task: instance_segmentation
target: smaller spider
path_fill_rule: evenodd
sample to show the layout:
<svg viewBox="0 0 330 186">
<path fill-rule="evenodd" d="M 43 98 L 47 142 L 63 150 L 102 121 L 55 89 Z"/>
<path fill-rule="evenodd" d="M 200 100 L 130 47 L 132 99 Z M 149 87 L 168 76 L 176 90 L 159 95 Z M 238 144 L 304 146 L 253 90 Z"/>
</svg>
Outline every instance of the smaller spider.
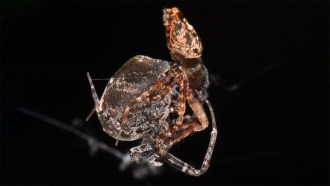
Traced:
<svg viewBox="0 0 330 186">
<path fill-rule="evenodd" d="M 104 131 L 115 139 L 123 141 L 130 141 L 142 139 L 142 144 L 136 147 L 130 148 L 130 155 L 132 160 L 138 163 L 145 161 L 154 166 L 161 166 L 164 161 L 175 168 L 183 172 L 193 176 L 199 176 L 206 172 L 208 168 L 215 144 L 217 135 L 217 129 L 214 114 L 211 105 L 207 99 L 207 94 L 206 90 L 209 85 L 208 76 L 208 72 L 201 59 L 202 51 L 202 44 L 196 32 L 183 16 L 179 9 L 175 8 L 163 9 L 163 17 L 166 33 L 167 45 L 174 62 L 169 62 L 140 55 L 134 57 L 129 60 L 112 76 L 107 85 L 100 100 L 97 95 L 90 75 L 87 73 L 95 105 L 94 110 L 90 113 L 96 112 Z M 208 127 L 209 123 L 207 116 L 203 108 L 204 102 L 208 106 L 212 119 L 212 130 L 209 144 L 201 168 L 197 169 L 189 165 L 168 152 L 171 147 L 192 133 L 204 130 Z M 194 115 L 189 115 L 186 111 L 187 103 Z"/>
</svg>

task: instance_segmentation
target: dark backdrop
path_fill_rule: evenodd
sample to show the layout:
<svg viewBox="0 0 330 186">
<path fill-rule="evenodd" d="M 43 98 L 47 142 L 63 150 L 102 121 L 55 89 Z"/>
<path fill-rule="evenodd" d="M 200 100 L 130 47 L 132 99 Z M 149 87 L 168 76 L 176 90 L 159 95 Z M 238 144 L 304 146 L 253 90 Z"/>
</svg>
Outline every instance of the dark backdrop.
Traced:
<svg viewBox="0 0 330 186">
<path fill-rule="evenodd" d="M 1 1 L 1 180 L 3 184 L 205 184 L 329 184 L 329 10 L 329 3 L 325 1 L 266 2 L 224 1 L 165 1 L 147 2 L 69 1 L 65 3 L 50 1 Z M 39 118 L 30 116 L 17 109 L 24 108 L 51 117 L 89 133 L 104 143 L 123 152 L 138 144 L 138 142 L 121 142 L 115 148 L 115 141 L 102 132 L 99 122 L 95 116 L 87 123 L 82 122 L 92 108 L 93 104 L 89 85 L 87 81 L 86 72 L 90 72 L 93 78 L 109 78 L 128 59 L 138 54 L 166 60 L 171 60 L 166 45 L 164 29 L 162 23 L 162 8 L 179 6 L 202 39 L 204 47 L 203 59 L 209 71 L 212 83 L 209 89 L 210 100 L 214 107 L 219 129 L 219 135 L 210 168 L 205 175 L 198 178 L 188 176 L 166 165 L 160 175 L 147 177 L 141 180 L 135 179 L 131 169 L 121 172 L 118 168 L 120 160 L 102 150 L 95 153 L 90 153 L 90 148 L 85 141 L 70 133 L 53 126 Z M 210 130 L 191 135 L 174 148 L 173 152 L 193 165 L 199 166 L 205 152 Z M 100 96 L 108 81 L 94 81 Z"/>
</svg>

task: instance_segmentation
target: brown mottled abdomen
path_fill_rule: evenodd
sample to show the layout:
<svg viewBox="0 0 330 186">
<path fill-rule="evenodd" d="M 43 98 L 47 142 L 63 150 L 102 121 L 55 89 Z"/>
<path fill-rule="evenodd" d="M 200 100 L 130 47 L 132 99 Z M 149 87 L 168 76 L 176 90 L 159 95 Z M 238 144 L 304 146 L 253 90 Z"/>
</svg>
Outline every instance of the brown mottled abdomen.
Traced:
<svg viewBox="0 0 330 186">
<path fill-rule="evenodd" d="M 125 134 L 125 131 L 119 135 L 121 124 L 121 117 L 126 106 L 136 98 L 140 96 L 149 89 L 149 87 L 161 78 L 170 68 L 169 62 L 151 58 L 146 56 L 138 55 L 129 60 L 116 72 L 107 85 L 101 100 L 102 113 L 99 114 L 99 118 L 104 129 L 109 135 L 117 139 L 125 141 L 132 141 L 141 138 L 144 132 L 151 130 L 156 130 L 163 121 L 168 113 L 168 106 L 169 108 L 171 98 L 170 93 L 161 99 L 157 99 L 153 101 L 143 101 L 139 102 L 130 108 L 125 122 L 128 128 L 133 130 L 133 133 L 129 134 Z M 153 94 L 157 94 L 160 90 L 156 90 Z M 138 126 L 140 130 L 136 130 Z"/>
</svg>

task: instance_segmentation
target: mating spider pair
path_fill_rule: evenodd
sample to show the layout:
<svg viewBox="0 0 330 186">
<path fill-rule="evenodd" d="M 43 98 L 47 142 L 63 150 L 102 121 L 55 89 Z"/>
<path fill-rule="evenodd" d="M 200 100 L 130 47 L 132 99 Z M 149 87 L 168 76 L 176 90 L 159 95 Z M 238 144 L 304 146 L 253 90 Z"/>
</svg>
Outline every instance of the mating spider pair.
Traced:
<svg viewBox="0 0 330 186">
<path fill-rule="evenodd" d="M 166 32 L 167 46 L 174 62 L 169 62 L 140 55 L 134 57 L 129 60 L 112 76 L 107 85 L 100 100 L 97 95 L 90 75 L 87 73 L 95 105 L 92 113 L 96 111 L 99 119 L 104 131 L 115 139 L 123 141 L 130 141 L 142 139 L 142 144 L 136 147 L 130 148 L 130 155 L 132 160 L 138 163 L 145 161 L 154 166 L 161 166 L 164 160 L 170 165 L 183 172 L 193 176 L 199 176 L 206 172 L 208 168 L 215 144 L 217 135 L 217 129 L 213 110 L 207 98 L 206 90 L 209 85 L 208 76 L 208 72 L 201 59 L 202 51 L 202 44 L 197 34 L 194 29 L 183 16 L 179 9 L 175 8 L 163 9 L 163 19 Z M 196 169 L 168 152 L 171 147 L 194 132 L 201 131 L 207 128 L 209 124 L 208 118 L 203 108 L 204 102 L 208 106 L 212 119 L 212 130 L 209 144 L 202 165 L 200 169 Z M 193 113 L 193 115 L 186 114 L 186 102 Z"/>
</svg>

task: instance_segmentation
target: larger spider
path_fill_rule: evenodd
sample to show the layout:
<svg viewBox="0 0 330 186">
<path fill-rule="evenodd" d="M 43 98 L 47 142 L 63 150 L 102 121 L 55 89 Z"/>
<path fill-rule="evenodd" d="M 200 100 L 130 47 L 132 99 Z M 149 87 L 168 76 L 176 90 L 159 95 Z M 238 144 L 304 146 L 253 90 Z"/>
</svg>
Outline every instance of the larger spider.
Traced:
<svg viewBox="0 0 330 186">
<path fill-rule="evenodd" d="M 130 155 L 132 160 L 138 163 L 145 161 L 155 166 L 161 166 L 164 160 L 170 165 L 183 172 L 193 176 L 199 176 L 206 172 L 208 168 L 215 144 L 217 132 L 213 110 L 207 99 L 207 95 L 206 90 L 209 85 L 208 76 L 208 72 L 201 59 L 202 51 L 202 44 L 197 34 L 194 29 L 183 16 L 179 9 L 175 8 L 163 9 L 163 19 L 166 32 L 167 44 L 174 62 L 169 62 L 140 55 L 134 57 L 127 61 L 114 75 L 109 81 L 100 100 L 97 95 L 90 75 L 87 73 L 95 105 L 92 114 L 95 110 L 99 119 L 104 131 L 115 139 L 123 141 L 130 141 L 142 139 L 142 144 L 136 147 L 130 149 Z M 209 125 L 208 118 L 202 107 L 206 101 L 212 118 L 212 130 L 209 145 L 201 167 L 197 169 L 189 165 L 168 152 L 171 147 L 192 133 L 206 129 Z M 186 111 L 186 102 L 189 105 L 193 114 L 189 115 Z"/>
</svg>

